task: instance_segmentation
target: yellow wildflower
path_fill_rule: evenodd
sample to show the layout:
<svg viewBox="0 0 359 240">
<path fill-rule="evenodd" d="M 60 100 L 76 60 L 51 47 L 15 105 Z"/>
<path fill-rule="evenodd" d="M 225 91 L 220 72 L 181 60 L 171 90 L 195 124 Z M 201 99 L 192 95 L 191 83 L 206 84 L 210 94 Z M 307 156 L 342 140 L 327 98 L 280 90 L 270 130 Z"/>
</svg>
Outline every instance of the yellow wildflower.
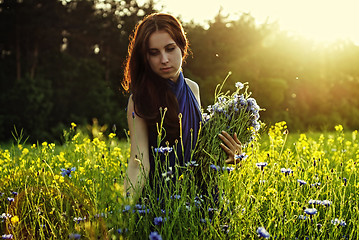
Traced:
<svg viewBox="0 0 359 240">
<path fill-rule="evenodd" d="M 110 133 L 109 136 L 110 139 L 114 138 L 116 135 L 115 133 Z"/>
<path fill-rule="evenodd" d="M 71 129 L 74 129 L 77 125 L 73 122 L 71 124 Z"/>
<path fill-rule="evenodd" d="M 335 126 L 335 130 L 339 132 L 343 131 L 343 126 L 339 124 L 340 125 Z"/>
<path fill-rule="evenodd" d="M 13 216 L 11 219 L 11 223 L 14 225 L 18 223 L 19 221 L 19 217 L 17 216 Z"/>
<path fill-rule="evenodd" d="M 22 155 L 25 155 L 29 153 L 29 150 L 26 148 L 25 147 L 22 151 Z"/>
</svg>

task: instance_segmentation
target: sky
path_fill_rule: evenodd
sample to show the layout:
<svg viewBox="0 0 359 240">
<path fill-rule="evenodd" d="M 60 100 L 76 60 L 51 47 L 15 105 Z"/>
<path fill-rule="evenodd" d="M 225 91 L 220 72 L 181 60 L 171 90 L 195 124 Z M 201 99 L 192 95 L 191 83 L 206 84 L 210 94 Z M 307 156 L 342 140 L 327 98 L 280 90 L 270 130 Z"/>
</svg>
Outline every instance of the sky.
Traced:
<svg viewBox="0 0 359 240">
<path fill-rule="evenodd" d="M 221 6 L 223 15 L 229 14 L 230 19 L 238 19 L 241 14 L 246 13 L 250 13 L 260 25 L 268 20 L 269 23 L 278 22 L 280 29 L 287 31 L 292 34 L 296 35 L 300 35 L 313 40 L 321 42 L 332 42 L 338 39 L 345 40 L 351 40 L 359 46 L 359 16 L 358 12 L 359 8 L 359 0 L 156 0 L 158 8 L 163 6 L 163 12 L 171 13 L 176 16 L 180 16 L 182 20 L 188 22 L 192 20 L 197 23 L 200 23 L 205 25 L 217 15 Z"/>
</svg>

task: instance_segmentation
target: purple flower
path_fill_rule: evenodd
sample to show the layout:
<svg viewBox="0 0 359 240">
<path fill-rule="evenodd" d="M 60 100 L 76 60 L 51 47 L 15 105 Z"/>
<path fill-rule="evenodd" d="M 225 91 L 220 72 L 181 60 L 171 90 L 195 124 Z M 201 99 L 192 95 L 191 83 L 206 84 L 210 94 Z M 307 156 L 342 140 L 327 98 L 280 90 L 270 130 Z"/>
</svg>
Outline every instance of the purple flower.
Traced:
<svg viewBox="0 0 359 240">
<path fill-rule="evenodd" d="M 270 235 L 267 230 L 263 227 L 258 227 L 257 232 L 259 237 L 266 238 L 270 238 Z"/>
<path fill-rule="evenodd" d="M 160 234 L 158 232 L 154 231 L 155 232 L 151 232 L 149 236 L 149 239 L 152 240 L 162 240 L 162 238 Z"/>
<path fill-rule="evenodd" d="M 72 169 L 68 168 L 67 169 L 61 168 L 61 174 L 64 178 L 66 176 L 71 177 L 71 172 L 75 171 L 76 169 L 76 167 L 75 167 L 70 168 Z"/>
<path fill-rule="evenodd" d="M 72 232 L 69 236 L 69 239 L 80 239 L 81 238 L 81 234 L 73 233 Z"/>
<path fill-rule="evenodd" d="M 317 209 L 315 208 L 307 208 L 303 211 L 307 214 L 310 215 L 315 215 L 317 213 Z"/>
</svg>

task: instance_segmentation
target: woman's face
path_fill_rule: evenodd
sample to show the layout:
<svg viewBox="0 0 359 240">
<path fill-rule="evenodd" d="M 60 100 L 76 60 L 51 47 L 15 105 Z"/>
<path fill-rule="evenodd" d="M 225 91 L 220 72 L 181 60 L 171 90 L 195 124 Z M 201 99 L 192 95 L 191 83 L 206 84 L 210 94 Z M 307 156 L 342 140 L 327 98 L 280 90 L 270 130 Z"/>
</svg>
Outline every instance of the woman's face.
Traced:
<svg viewBox="0 0 359 240">
<path fill-rule="evenodd" d="M 170 79 L 175 82 L 176 82 L 180 73 L 182 64 L 182 53 L 180 49 L 175 42 L 166 31 L 161 30 L 155 32 L 150 35 L 149 40 L 149 48 L 147 54 L 147 59 L 152 70 L 162 78 Z"/>
</svg>

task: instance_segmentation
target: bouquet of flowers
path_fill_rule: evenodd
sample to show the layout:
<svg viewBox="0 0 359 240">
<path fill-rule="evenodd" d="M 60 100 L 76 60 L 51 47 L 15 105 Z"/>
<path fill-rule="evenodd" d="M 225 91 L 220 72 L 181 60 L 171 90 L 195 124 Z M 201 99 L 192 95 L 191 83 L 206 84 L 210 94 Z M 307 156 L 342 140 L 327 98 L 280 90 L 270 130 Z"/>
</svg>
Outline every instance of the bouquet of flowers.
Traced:
<svg viewBox="0 0 359 240">
<path fill-rule="evenodd" d="M 223 130 L 227 132 L 232 136 L 235 132 L 244 147 L 253 140 L 260 129 L 261 125 L 259 112 L 262 110 L 259 106 L 254 98 L 250 97 L 251 93 L 248 90 L 248 83 L 237 82 L 235 85 L 236 89 L 231 95 L 229 91 L 225 93 L 222 90 L 224 84 L 231 73 L 229 73 L 222 84 L 218 84 L 215 91 L 215 100 L 213 105 L 208 106 L 206 113 L 203 113 L 203 121 L 204 123 L 199 134 L 196 150 L 194 153 L 192 160 L 196 161 L 199 165 L 202 173 L 200 177 L 201 181 L 207 181 L 208 172 L 215 170 L 230 170 L 232 168 L 224 167 L 224 163 L 227 158 L 226 154 L 220 146 L 221 140 L 218 136 Z M 242 153 L 240 157 L 245 157 L 245 153 Z"/>
</svg>

